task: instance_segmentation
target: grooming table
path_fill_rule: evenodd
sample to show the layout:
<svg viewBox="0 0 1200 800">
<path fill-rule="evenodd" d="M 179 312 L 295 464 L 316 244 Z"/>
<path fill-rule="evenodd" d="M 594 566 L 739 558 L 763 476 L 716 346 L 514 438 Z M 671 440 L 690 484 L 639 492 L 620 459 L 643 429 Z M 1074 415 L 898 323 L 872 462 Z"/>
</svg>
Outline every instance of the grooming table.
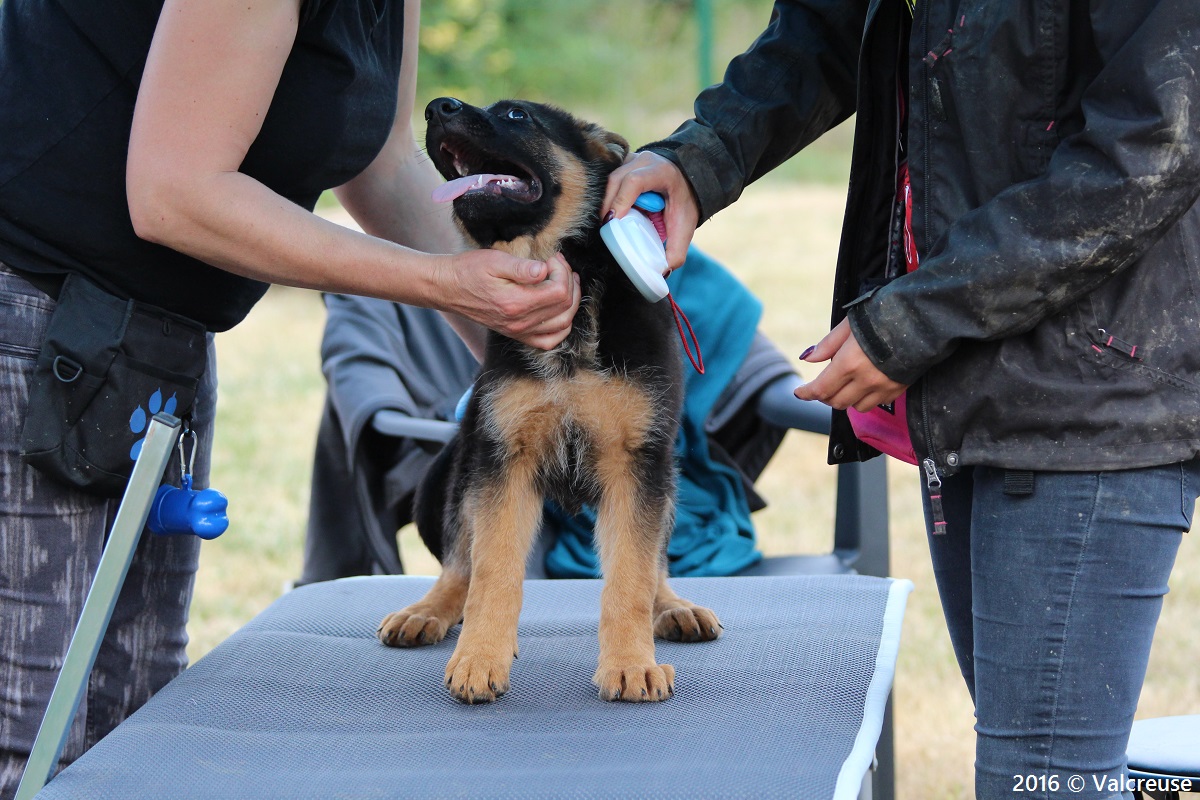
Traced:
<svg viewBox="0 0 1200 800">
<path fill-rule="evenodd" d="M 520 625 L 520 657 L 513 665 L 511 691 L 492 705 L 466 706 L 452 700 L 442 682 L 459 627 L 438 645 L 412 649 L 385 648 L 373 635 L 381 617 L 423 596 L 433 578 L 400 576 L 342 579 L 290 591 L 163 689 L 156 697 L 37 793 L 39 800 L 301 798 L 672 798 L 856 798 L 866 782 L 892 681 L 909 581 L 858 576 L 811 576 L 680 579 L 671 582 L 682 596 L 715 609 L 726 631 L 715 643 L 657 643 L 657 659 L 677 667 L 676 695 L 663 703 L 630 704 L 601 702 L 590 680 L 596 664 L 600 581 L 527 581 Z"/>
</svg>

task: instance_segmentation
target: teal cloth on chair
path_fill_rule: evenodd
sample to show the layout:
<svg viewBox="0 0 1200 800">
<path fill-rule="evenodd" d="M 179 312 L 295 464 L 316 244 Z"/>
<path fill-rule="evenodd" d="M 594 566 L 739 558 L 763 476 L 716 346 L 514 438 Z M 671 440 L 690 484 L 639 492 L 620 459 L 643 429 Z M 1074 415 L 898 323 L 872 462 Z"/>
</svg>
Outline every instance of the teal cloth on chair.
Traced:
<svg viewBox="0 0 1200 800">
<path fill-rule="evenodd" d="M 685 360 L 685 399 L 675 455 L 679 472 L 675 529 L 667 549 L 671 576 L 703 577 L 731 575 L 761 560 L 741 475 L 733 467 L 712 459 L 704 426 L 718 398 L 734 376 L 749 351 L 762 313 L 762 303 L 718 262 L 693 246 L 683 267 L 667 278 L 673 298 L 689 319 L 700 345 L 705 371 L 702 376 Z M 560 532 L 545 559 L 546 574 L 558 578 L 600 577 L 600 570 L 593 537 L 595 511 L 589 507 L 572 517 L 551 502 L 546 508 L 547 522 Z"/>
</svg>

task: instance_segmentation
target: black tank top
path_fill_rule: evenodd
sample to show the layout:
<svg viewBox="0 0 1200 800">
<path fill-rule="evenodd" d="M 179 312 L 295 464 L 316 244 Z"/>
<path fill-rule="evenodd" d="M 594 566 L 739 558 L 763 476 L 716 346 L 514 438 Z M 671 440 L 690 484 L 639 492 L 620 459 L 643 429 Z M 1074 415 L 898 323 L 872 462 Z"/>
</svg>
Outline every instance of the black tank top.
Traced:
<svg viewBox="0 0 1200 800">
<path fill-rule="evenodd" d="M 267 287 L 135 236 L 129 214 L 125 189 L 126 154 L 135 99 L 162 0 L 3 0 L 0 4 L 0 262 L 34 277 L 80 271 L 116 294 L 156 305 L 197 320 L 216 332 L 240 322 Z M 263 126 L 239 170 L 310 211 L 323 190 L 345 183 L 368 165 L 382 148 L 394 121 L 403 37 L 402 0 L 305 0 L 296 40 Z"/>
</svg>

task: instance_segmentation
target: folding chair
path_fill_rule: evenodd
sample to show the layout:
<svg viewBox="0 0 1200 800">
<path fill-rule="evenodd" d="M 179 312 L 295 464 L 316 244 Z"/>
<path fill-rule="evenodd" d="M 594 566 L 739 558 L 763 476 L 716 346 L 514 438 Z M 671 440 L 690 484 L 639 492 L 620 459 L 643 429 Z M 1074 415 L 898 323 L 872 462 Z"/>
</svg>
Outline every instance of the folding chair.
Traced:
<svg viewBox="0 0 1200 800">
<path fill-rule="evenodd" d="M 443 319 L 433 311 L 368 299 L 327 295 L 328 320 L 321 355 L 329 387 L 315 454 L 302 584 L 358 574 L 403 574 L 395 533 L 412 520 L 411 505 L 417 484 L 442 444 L 452 436 L 455 404 L 474 380 L 477 363 Z M 756 335 L 750 350 L 706 422 L 711 447 L 719 448 L 742 474 L 751 511 L 764 505 L 752 485 L 789 429 L 829 434 L 830 411 L 820 404 L 799 402 L 791 393 L 799 381 L 788 360 L 761 334 Z M 883 459 L 839 466 L 837 513 L 830 549 L 825 553 L 767 558 L 744 574 L 835 573 L 851 570 L 885 577 L 889 572 L 886 470 Z M 347 509 L 346 497 L 356 501 Z"/>
<path fill-rule="evenodd" d="M 1131 778 L 1137 781 L 1147 781 L 1137 785 L 1147 787 L 1147 791 L 1134 791 L 1135 797 L 1157 800 L 1179 800 L 1182 791 L 1200 793 L 1200 715 L 1181 715 L 1138 720 L 1134 722 L 1127 750 L 1127 761 Z"/>
<path fill-rule="evenodd" d="M 831 550 L 816 554 L 792 554 L 768 557 L 737 574 L 744 576 L 800 574 L 841 574 L 854 573 L 887 577 L 890 569 L 889 526 L 887 503 L 886 462 L 881 458 L 870 461 L 845 463 L 838 466 L 835 519 Z M 801 380 L 792 374 L 776 378 L 761 389 L 753 401 L 758 415 L 765 421 L 785 429 L 829 435 L 831 416 L 829 408 L 819 403 L 799 401 L 792 393 Z M 453 422 L 412 417 L 398 410 L 385 408 L 373 414 L 370 424 L 374 433 L 399 440 L 408 439 L 440 444 L 449 441 L 457 427 Z M 363 507 L 371 505 L 368 489 L 360 483 L 355 493 L 373 550 L 381 562 L 391 561 L 400 567 L 391 551 L 394 547 L 394 535 L 382 530 L 375 515 L 365 512 Z M 402 567 L 390 574 L 402 573 Z"/>
</svg>

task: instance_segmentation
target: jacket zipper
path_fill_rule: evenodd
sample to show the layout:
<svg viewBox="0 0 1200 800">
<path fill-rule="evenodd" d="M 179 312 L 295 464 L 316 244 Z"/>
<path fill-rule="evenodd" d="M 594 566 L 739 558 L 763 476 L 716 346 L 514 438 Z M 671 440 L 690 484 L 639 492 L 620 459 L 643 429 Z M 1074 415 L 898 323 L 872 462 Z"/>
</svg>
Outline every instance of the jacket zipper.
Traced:
<svg viewBox="0 0 1200 800">
<path fill-rule="evenodd" d="M 931 510 L 932 531 L 935 536 L 945 534 L 947 529 L 941 494 L 942 481 L 939 475 L 937 462 L 933 457 L 935 451 L 931 433 L 927 388 L 923 379 L 920 391 L 920 413 L 927 454 L 922 463 Z M 933 79 L 931 67 L 922 60 L 921 67 L 924 71 L 922 86 L 925 102 L 922 124 L 924 141 L 922 156 L 927 196 L 930 171 L 930 120 L 930 83 Z M 922 13 L 922 51 L 927 52 L 929 48 L 929 2 L 920 3 Z M 927 198 L 922 209 L 924 228 L 927 236 L 930 227 L 929 204 Z"/>
<path fill-rule="evenodd" d="M 933 535 L 945 534 L 947 525 L 945 518 L 941 492 L 942 481 L 938 475 L 937 466 L 933 459 L 928 457 L 923 460 L 922 465 L 924 470 L 930 505 L 933 529 Z"/>
<path fill-rule="evenodd" d="M 901 22 L 897 32 L 896 78 L 895 83 L 896 94 L 894 111 L 895 121 L 893 128 L 893 154 L 892 175 L 898 176 L 902 159 L 907 159 L 905 131 L 901 127 L 907 125 L 907 89 L 900 83 L 901 67 L 901 59 L 908 59 L 907 42 L 903 34 L 904 28 Z M 903 242 L 903 213 L 901 204 L 895 197 L 894 191 L 888 225 L 888 238 L 884 280 L 888 282 L 904 272 L 899 266 L 901 260 L 897 258 L 896 243 L 893 237 L 897 230 L 897 223 L 902 227 L 898 238 Z"/>
</svg>

